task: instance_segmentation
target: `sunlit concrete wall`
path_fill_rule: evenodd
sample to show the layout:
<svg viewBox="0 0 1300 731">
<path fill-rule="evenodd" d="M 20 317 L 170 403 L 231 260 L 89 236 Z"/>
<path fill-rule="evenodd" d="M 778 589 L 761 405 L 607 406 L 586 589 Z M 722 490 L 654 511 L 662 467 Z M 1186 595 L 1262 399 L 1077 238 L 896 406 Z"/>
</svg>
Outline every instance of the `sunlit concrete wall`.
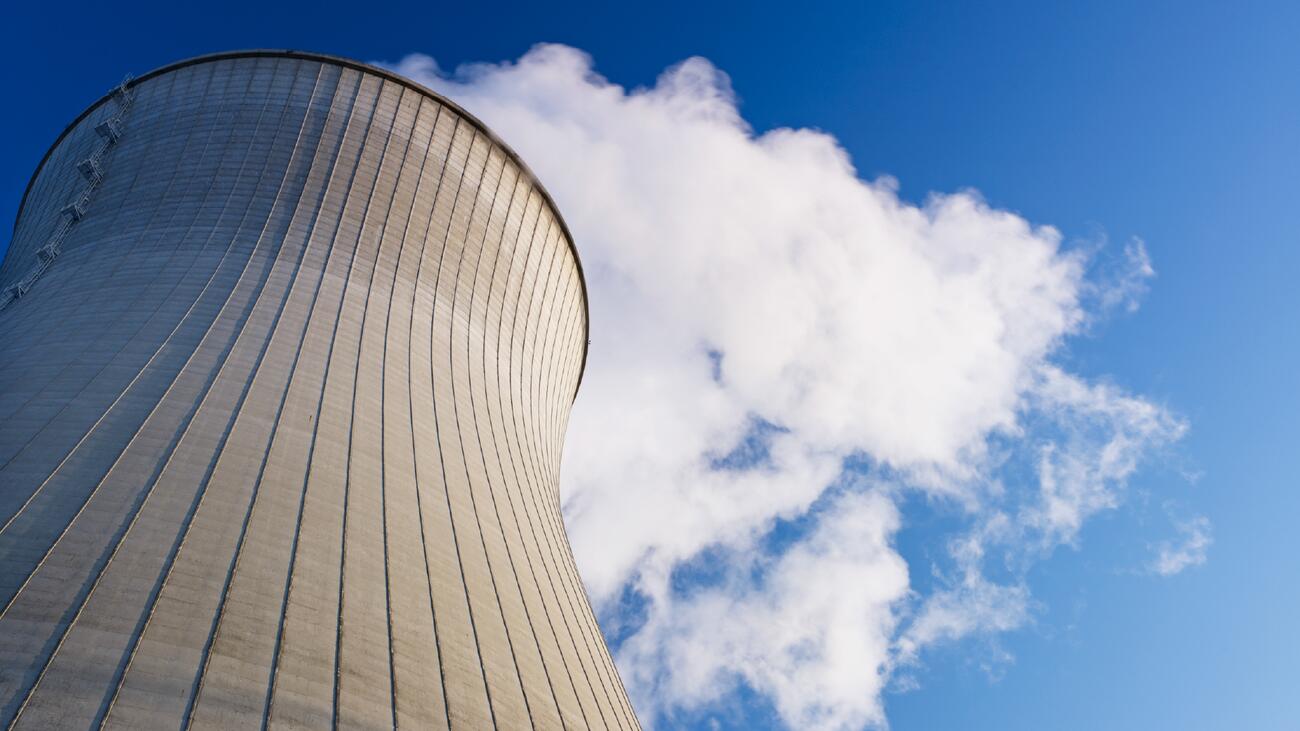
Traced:
<svg viewBox="0 0 1300 731">
<path fill-rule="evenodd" d="M 0 724 L 19 727 L 212 728 L 390 728 L 636 728 L 637 723 L 588 603 L 561 522 L 557 485 L 562 438 L 585 358 L 587 319 L 582 275 L 567 231 L 537 180 L 480 123 L 428 91 L 378 69 L 312 54 L 257 52 L 203 57 L 158 70 L 133 83 L 120 138 L 105 155 L 104 177 L 43 275 L 0 315 Z M 87 180 L 76 165 L 105 141 L 94 129 L 121 103 L 109 96 L 86 112 L 57 142 L 31 182 L 0 275 L 0 289 L 21 280 Z"/>
</svg>

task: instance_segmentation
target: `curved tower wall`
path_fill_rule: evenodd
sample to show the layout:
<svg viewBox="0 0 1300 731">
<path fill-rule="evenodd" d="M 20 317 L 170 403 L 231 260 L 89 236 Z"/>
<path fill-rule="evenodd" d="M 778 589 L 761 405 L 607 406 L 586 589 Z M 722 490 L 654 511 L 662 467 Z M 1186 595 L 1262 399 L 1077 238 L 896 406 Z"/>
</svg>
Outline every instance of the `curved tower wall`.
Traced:
<svg viewBox="0 0 1300 731">
<path fill-rule="evenodd" d="M 267 51 L 200 58 L 154 72 L 130 84 L 127 97 L 109 95 L 63 134 L 33 178 L 1 271 L 0 288 L 31 285 L 0 312 L 0 726 L 50 727 L 636 728 L 637 723 L 577 576 L 559 511 L 557 473 L 567 415 L 581 375 L 586 345 L 585 286 L 567 231 L 549 198 L 520 161 L 473 118 L 421 87 L 383 71 L 326 56 Z M 40 252 L 63 226 L 55 256 Z M 100 152 L 100 171 L 77 169 Z"/>
</svg>

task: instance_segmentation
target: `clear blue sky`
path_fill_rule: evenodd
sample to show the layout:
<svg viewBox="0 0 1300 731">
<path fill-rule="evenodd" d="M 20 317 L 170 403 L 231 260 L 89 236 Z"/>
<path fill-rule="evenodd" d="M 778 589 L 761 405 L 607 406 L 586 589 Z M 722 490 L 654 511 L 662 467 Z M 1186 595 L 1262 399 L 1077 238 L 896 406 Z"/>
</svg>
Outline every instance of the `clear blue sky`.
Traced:
<svg viewBox="0 0 1300 731">
<path fill-rule="evenodd" d="M 1132 484 L 1135 507 L 1089 523 L 1078 551 L 1063 548 L 1030 575 L 1039 614 L 1034 625 L 1000 639 L 1016 659 L 991 678 L 979 666 L 991 650 L 963 642 L 928 659 L 918 690 L 885 697 L 895 729 L 1300 729 L 1300 427 L 1300 312 L 1296 295 L 1300 256 L 1300 6 L 1293 4 L 1114 3 L 1065 8 L 1063 3 L 1002 3 L 994 10 L 970 4 L 654 3 L 634 12 L 608 3 L 558 9 L 551 3 L 417 4 L 324 1 L 290 8 L 288 3 L 89 3 L 81 7 L 24 0 L 7 6 L 0 28 L 5 100 L 0 125 L 0 221 L 11 221 L 29 174 L 62 126 L 122 76 L 196 54 L 236 48 L 300 48 L 376 61 L 428 52 L 446 69 L 464 61 L 513 59 L 540 40 L 586 49 L 604 75 L 623 85 L 649 84 L 663 68 L 690 55 L 704 55 L 732 76 L 745 116 L 760 130 L 775 126 L 815 126 L 839 137 L 864 175 L 896 176 L 906 199 L 973 186 L 993 204 L 1060 228 L 1068 238 L 1144 239 L 1159 274 L 1138 313 L 1111 321 L 1069 351 L 1072 370 L 1108 378 L 1187 417 L 1192 429 L 1165 467 L 1144 471 Z M 1131 529 L 1160 510 L 1140 507 L 1145 489 L 1179 499 L 1213 521 L 1215 541 L 1206 564 L 1166 580 L 1134 572 L 1152 533 Z M 927 528 L 923 513 L 899 538 L 906 556 Z"/>
</svg>

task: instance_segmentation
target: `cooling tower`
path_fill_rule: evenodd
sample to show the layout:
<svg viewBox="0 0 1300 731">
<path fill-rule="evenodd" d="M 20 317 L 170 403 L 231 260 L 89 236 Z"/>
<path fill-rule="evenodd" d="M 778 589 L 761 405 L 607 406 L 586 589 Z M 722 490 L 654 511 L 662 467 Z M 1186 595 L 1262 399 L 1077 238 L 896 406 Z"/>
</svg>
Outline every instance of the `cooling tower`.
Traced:
<svg viewBox="0 0 1300 731">
<path fill-rule="evenodd" d="M 634 729 L 638 726 L 577 574 L 561 518 L 557 479 L 563 436 L 588 344 L 585 286 L 572 240 L 550 198 L 519 158 L 478 121 L 439 95 L 382 69 L 316 54 L 257 51 L 184 60 L 125 83 L 86 110 L 55 142 L 28 185 L 0 275 L 0 723 L 23 728 L 272 728 Z"/>
</svg>

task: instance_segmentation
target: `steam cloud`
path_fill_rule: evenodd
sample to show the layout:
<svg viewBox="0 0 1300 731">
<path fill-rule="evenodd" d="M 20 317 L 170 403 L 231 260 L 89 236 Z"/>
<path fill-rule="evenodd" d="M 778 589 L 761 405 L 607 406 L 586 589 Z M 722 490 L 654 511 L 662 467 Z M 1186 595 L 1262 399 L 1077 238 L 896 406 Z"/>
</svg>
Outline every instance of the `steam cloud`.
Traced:
<svg viewBox="0 0 1300 731">
<path fill-rule="evenodd" d="M 1145 456 L 1182 436 L 1185 424 L 1150 401 L 1074 376 L 1056 364 L 1064 343 L 1106 309 L 1132 309 L 1153 271 L 1139 240 L 1124 249 L 1125 266 L 1100 279 L 1090 274 L 1088 254 L 1063 245 L 1061 233 L 988 205 L 974 192 L 932 196 L 921 206 L 901 200 L 891 179 L 862 180 L 834 137 L 802 128 L 754 132 L 741 117 L 727 77 L 704 59 L 692 58 L 665 71 L 653 88 L 627 90 L 596 75 L 586 54 L 564 46 L 541 44 L 514 63 L 466 66 L 445 74 L 428 56 L 410 55 L 394 67 L 463 104 L 511 142 L 549 188 L 576 237 L 589 283 L 592 340 L 585 379 L 573 413 L 562 473 L 565 519 L 588 590 L 615 642 L 619 663 L 643 718 L 651 722 L 723 707 L 741 686 L 762 695 L 788 726 L 804 729 L 852 729 L 886 724 L 881 697 L 891 681 L 912 673 L 931 644 L 1017 628 L 1033 618 L 1023 567 L 1076 537 L 1089 516 L 1120 504 L 1125 483 Z M 940 573 L 936 587 L 918 593 L 894 544 L 906 496 L 920 494 L 960 518 L 965 528 L 943 540 L 944 565 L 909 568 Z M 1160 571 L 1202 559 L 1206 540 L 1160 559 Z M 995 582 L 985 574 L 990 561 L 1020 569 Z"/>
</svg>

